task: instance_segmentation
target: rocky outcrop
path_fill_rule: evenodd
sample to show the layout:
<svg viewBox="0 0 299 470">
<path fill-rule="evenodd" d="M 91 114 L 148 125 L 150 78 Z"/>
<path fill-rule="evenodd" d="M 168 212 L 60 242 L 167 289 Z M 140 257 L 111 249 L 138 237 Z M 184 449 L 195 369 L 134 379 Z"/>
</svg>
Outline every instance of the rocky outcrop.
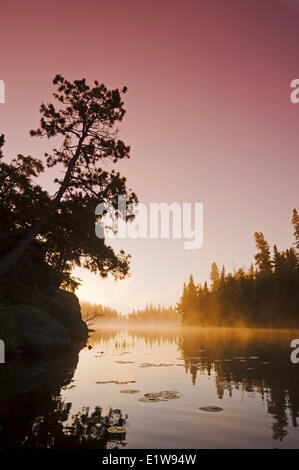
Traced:
<svg viewBox="0 0 299 470">
<path fill-rule="evenodd" d="M 46 296 L 42 302 L 42 308 L 65 327 L 73 340 L 87 338 L 88 332 L 87 325 L 82 319 L 80 305 L 77 297 L 72 293 L 57 288 L 53 293 L 53 296 Z"/>
<path fill-rule="evenodd" d="M 0 338 L 4 341 L 7 354 L 19 353 L 29 355 L 55 355 L 72 347 L 75 342 L 85 342 L 88 336 L 88 330 L 86 324 L 82 320 L 79 302 L 76 296 L 69 292 L 58 289 L 53 290 L 51 294 L 42 292 L 34 286 L 28 286 L 18 281 L 1 279 L 0 284 Z"/>
<path fill-rule="evenodd" d="M 0 334 L 7 348 L 14 352 L 21 352 L 34 355 L 46 355 L 60 352 L 71 345 L 71 338 L 66 328 L 47 313 L 30 305 L 18 305 L 0 308 Z"/>
</svg>

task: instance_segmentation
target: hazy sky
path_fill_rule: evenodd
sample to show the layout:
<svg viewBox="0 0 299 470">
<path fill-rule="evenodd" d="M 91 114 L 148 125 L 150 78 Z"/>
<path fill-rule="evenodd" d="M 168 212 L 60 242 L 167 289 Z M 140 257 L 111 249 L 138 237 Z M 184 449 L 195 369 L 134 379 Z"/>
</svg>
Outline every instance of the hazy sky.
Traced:
<svg viewBox="0 0 299 470">
<path fill-rule="evenodd" d="M 84 281 L 78 292 L 80 298 L 109 305 L 125 312 L 148 302 L 171 304 L 176 302 L 181 292 L 182 284 L 192 271 L 197 281 L 208 279 L 210 264 L 214 261 L 230 270 L 237 266 L 249 266 L 255 252 L 253 231 L 262 231 L 271 244 L 276 242 L 281 249 L 290 245 L 292 238 L 290 220 L 293 207 L 299 207 L 298 185 L 299 106 L 290 102 L 290 82 L 299 76 L 299 0 L 172 0 L 58 1 L 44 2 L 27 0 L 2 3 L 0 33 L 0 78 L 6 83 L 6 103 L 0 105 L 1 131 L 7 135 L 6 155 L 12 157 L 17 153 L 40 155 L 49 148 L 49 142 L 30 139 L 27 130 L 37 127 L 39 118 L 38 109 L 40 102 L 48 100 L 52 91 L 51 81 L 57 72 L 72 80 L 79 78 L 96 79 L 110 87 L 129 87 L 124 103 L 128 113 L 121 129 L 121 135 L 132 148 L 131 159 L 118 166 L 142 202 L 204 202 L 204 246 L 198 251 L 186 251 L 181 240 L 142 240 L 122 242 L 121 246 L 132 254 L 132 277 L 124 281 L 103 280 L 82 270 L 75 271 Z M 49 176 L 43 181 L 51 189 Z"/>
</svg>

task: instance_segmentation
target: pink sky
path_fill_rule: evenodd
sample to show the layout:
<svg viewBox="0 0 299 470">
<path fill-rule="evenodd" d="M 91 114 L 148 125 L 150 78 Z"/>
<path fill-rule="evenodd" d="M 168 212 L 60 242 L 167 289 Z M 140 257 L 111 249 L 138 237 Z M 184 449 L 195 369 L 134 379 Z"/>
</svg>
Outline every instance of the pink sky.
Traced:
<svg viewBox="0 0 299 470">
<path fill-rule="evenodd" d="M 125 312 L 129 309 L 142 306 L 147 302 L 174 304 L 181 292 L 182 284 L 192 271 L 197 281 L 208 279 L 210 264 L 214 261 L 230 270 L 235 266 L 248 266 L 254 255 L 253 231 L 263 231 L 270 244 L 276 243 L 282 250 L 292 242 L 290 219 L 293 207 L 299 207 L 298 183 L 299 106 L 290 102 L 290 81 L 299 77 L 299 63 L 297 47 L 299 40 L 299 2 L 295 0 L 196 0 L 123 1 L 105 2 L 100 0 L 83 2 L 69 1 L 38 2 L 29 0 L 25 2 L 11 1 L 1 7 L 0 48 L 0 78 L 6 83 L 6 103 L 0 105 L 1 131 L 7 135 L 6 155 L 11 156 L 21 153 L 39 156 L 48 149 L 49 142 L 29 139 L 28 130 L 37 126 L 39 103 L 50 99 L 51 80 L 57 72 L 70 79 L 85 78 L 103 82 L 109 87 L 129 87 L 125 100 L 127 115 L 121 129 L 122 137 L 132 146 L 131 159 L 119 167 L 142 202 L 204 202 L 204 246 L 198 251 L 184 251 L 182 241 L 152 240 L 127 241 L 121 245 L 132 254 L 132 277 L 116 284 L 112 279 L 104 280 L 81 270 L 77 271 L 84 282 L 78 296 L 90 301 L 108 304 Z M 51 179 L 43 177 L 46 185 L 51 189 Z"/>
</svg>

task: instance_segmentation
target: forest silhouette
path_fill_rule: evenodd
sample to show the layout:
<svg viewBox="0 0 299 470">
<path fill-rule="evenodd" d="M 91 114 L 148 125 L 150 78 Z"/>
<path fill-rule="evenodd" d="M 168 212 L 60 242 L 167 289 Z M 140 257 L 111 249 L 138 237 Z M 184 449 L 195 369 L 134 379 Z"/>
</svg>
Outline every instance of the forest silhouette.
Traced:
<svg viewBox="0 0 299 470">
<path fill-rule="evenodd" d="M 255 239 L 257 250 L 255 257 L 255 267 L 252 263 L 247 272 L 241 268 L 233 273 L 226 273 L 224 266 L 220 271 L 215 261 L 211 266 L 210 281 L 210 286 L 206 283 L 196 285 L 191 274 L 188 283 L 184 284 L 182 295 L 177 305 L 177 309 L 182 317 L 182 325 L 216 326 L 255 326 L 294 327 L 299 325 L 299 214 L 294 208 L 292 219 L 294 238 L 294 244 L 289 248 L 280 252 L 275 244 L 273 248 L 273 256 L 262 232 L 255 232 Z"/>
<path fill-rule="evenodd" d="M 85 301 L 80 302 L 83 319 L 88 322 L 94 320 L 100 319 L 104 323 L 114 323 L 114 322 L 131 325 L 132 324 L 152 324 L 161 323 L 171 325 L 179 325 L 181 319 L 179 314 L 174 307 L 167 307 L 160 305 L 156 306 L 151 303 L 146 305 L 144 309 L 134 309 L 126 315 L 122 315 L 116 310 L 107 306 L 104 306 L 100 304 L 95 304 Z"/>
</svg>

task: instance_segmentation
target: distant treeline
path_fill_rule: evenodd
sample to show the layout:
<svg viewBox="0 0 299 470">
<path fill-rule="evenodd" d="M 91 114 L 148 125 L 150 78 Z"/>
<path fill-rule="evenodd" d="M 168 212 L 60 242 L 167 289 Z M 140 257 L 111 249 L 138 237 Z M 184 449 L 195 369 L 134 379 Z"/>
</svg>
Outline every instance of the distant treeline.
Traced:
<svg viewBox="0 0 299 470">
<path fill-rule="evenodd" d="M 145 323 L 150 324 L 161 323 L 177 325 L 181 323 L 181 317 L 174 307 L 154 306 L 152 303 L 148 305 L 143 309 L 134 310 L 130 313 L 126 315 L 122 315 L 115 310 L 99 304 L 94 304 L 85 301 L 81 301 L 81 308 L 83 319 L 86 321 L 90 321 L 94 319 L 99 319 L 105 323 L 115 322 L 128 323 Z"/>
<path fill-rule="evenodd" d="M 109 307 L 99 304 L 95 304 L 85 301 L 80 302 L 82 317 L 85 321 L 89 321 L 95 319 L 95 318 L 100 319 L 104 319 L 107 321 L 118 321 L 121 316 L 117 311 Z"/>
<path fill-rule="evenodd" d="M 128 321 L 134 322 L 138 322 L 151 323 L 153 324 L 157 322 L 178 325 L 181 323 L 181 318 L 179 314 L 174 307 L 165 307 L 160 305 L 156 306 L 152 304 L 146 306 L 146 308 L 142 310 L 138 309 L 139 310 L 133 310 L 128 316 Z"/>
<path fill-rule="evenodd" d="M 226 273 L 224 266 L 220 271 L 215 261 L 211 266 L 210 286 L 206 283 L 196 285 L 191 274 L 188 284 L 184 284 L 183 293 L 177 306 L 177 310 L 181 315 L 183 325 L 191 325 L 206 326 L 210 325 L 225 326 L 263 326 L 286 327 L 294 326 L 299 327 L 299 214 L 294 208 L 292 220 L 293 230 L 295 240 L 293 246 L 280 252 L 274 244 L 272 256 L 269 245 L 261 232 L 255 232 L 255 239 L 257 250 L 255 257 L 255 265 L 251 264 L 250 268 L 246 271 L 241 268 L 233 273 Z"/>
</svg>

